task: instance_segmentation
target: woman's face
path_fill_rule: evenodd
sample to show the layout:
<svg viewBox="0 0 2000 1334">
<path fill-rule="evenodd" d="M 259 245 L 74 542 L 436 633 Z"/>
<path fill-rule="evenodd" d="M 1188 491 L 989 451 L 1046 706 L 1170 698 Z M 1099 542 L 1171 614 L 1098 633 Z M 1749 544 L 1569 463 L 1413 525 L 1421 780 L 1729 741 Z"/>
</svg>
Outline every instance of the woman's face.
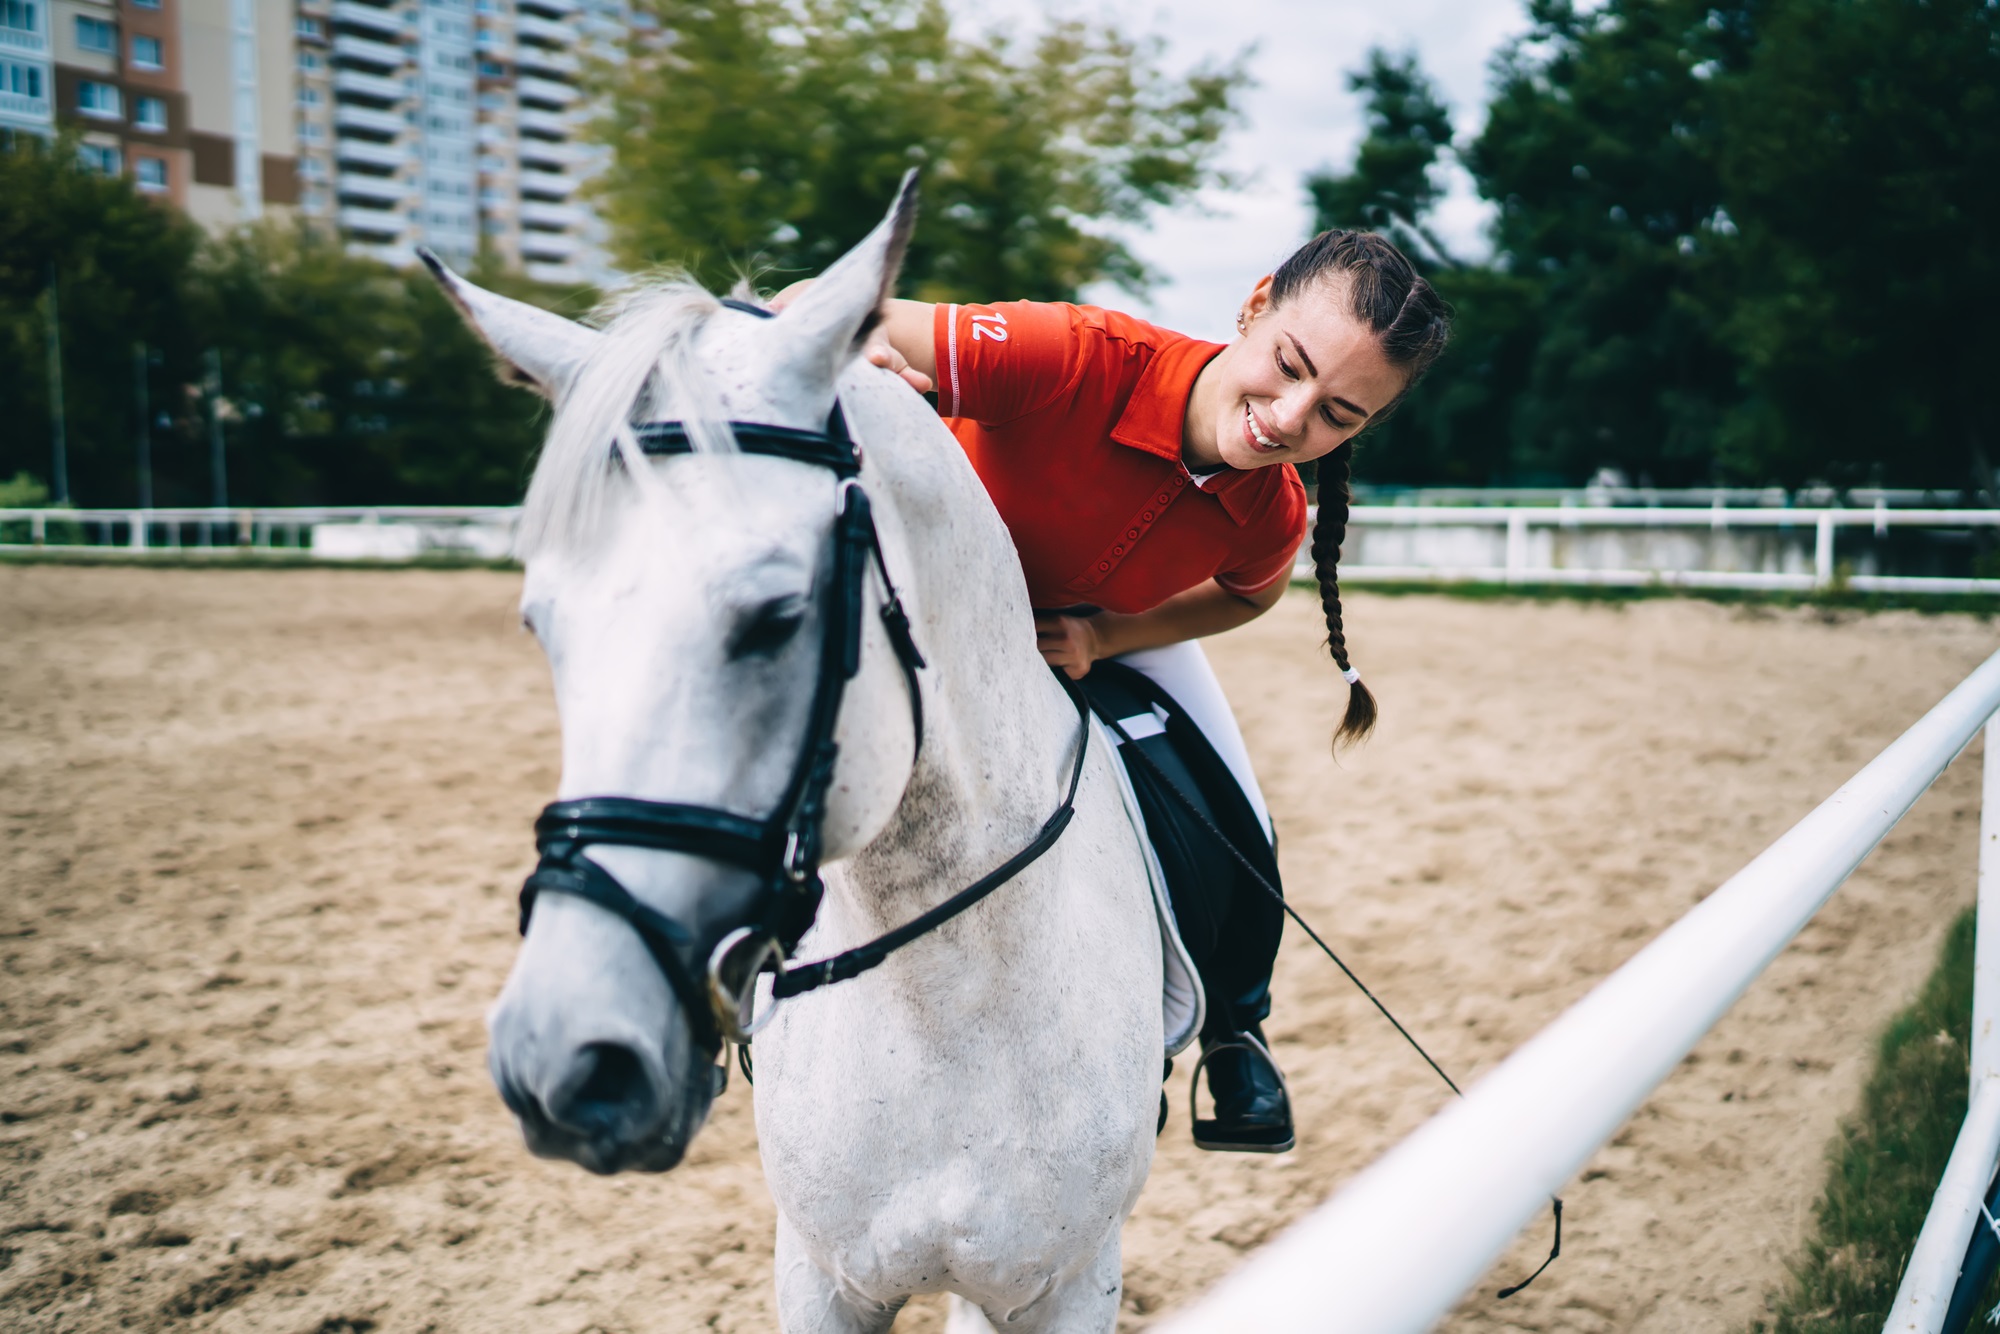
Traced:
<svg viewBox="0 0 2000 1334">
<path fill-rule="evenodd" d="M 1316 281 L 1281 305 L 1272 304 L 1268 275 L 1258 284 L 1243 308 L 1243 334 L 1214 364 L 1218 372 L 1214 406 L 1214 446 L 1220 463 L 1241 470 L 1282 462 L 1298 463 L 1317 459 L 1344 443 L 1393 402 L 1404 386 L 1406 374 L 1389 363 L 1375 334 L 1349 312 L 1345 283 L 1337 279 Z"/>
</svg>

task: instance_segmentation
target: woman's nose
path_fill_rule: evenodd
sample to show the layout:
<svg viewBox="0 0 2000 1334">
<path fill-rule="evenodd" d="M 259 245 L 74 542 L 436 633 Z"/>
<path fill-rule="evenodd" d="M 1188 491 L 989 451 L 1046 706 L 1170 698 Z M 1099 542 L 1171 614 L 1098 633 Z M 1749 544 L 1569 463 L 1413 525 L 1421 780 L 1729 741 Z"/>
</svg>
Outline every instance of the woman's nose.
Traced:
<svg viewBox="0 0 2000 1334">
<path fill-rule="evenodd" d="M 1271 411 L 1272 426 L 1288 437 L 1296 437 L 1303 429 L 1309 418 L 1311 407 L 1310 396 L 1301 392 L 1291 392 L 1272 400 Z"/>
</svg>

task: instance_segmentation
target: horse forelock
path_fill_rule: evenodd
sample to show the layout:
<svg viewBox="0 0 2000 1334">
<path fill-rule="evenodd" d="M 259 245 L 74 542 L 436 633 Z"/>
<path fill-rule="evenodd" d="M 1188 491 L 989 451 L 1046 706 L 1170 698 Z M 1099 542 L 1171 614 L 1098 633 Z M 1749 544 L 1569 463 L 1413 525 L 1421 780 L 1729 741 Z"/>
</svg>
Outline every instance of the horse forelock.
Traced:
<svg viewBox="0 0 2000 1334">
<path fill-rule="evenodd" d="M 693 352 L 696 339 L 711 317 L 723 307 L 711 293 L 684 275 L 670 275 L 634 285 L 600 309 L 603 337 L 560 399 L 525 498 L 515 549 L 523 561 L 546 552 L 578 552 L 603 537 L 606 501 L 621 476 L 630 477 L 615 459 L 614 444 L 621 426 L 673 414 L 686 420 L 696 450 L 721 452 L 735 449 L 734 440 Z"/>
</svg>

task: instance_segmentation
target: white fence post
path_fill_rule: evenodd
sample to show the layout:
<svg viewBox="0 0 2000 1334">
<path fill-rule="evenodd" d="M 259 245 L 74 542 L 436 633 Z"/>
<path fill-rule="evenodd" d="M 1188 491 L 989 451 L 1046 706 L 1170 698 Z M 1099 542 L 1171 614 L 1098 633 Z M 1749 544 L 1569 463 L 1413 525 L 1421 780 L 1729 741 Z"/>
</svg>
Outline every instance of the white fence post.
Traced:
<svg viewBox="0 0 2000 1334">
<path fill-rule="evenodd" d="M 1505 582 L 1512 584 L 1523 582 L 1527 561 L 1527 515 L 1521 510 L 1515 509 L 1508 512 L 1505 542 Z"/>
<path fill-rule="evenodd" d="M 134 511 L 129 521 L 130 530 L 129 545 L 132 550 L 145 550 L 147 546 L 147 520 L 144 511 Z"/>
<path fill-rule="evenodd" d="M 1996 1032 L 1996 1017 L 2000 1017 L 2000 715 L 1986 724 L 1978 866 L 1977 918 L 1970 1072 L 1970 1092 L 1975 1095 L 1985 1080 L 2000 1078 L 2000 1032 Z"/>
<path fill-rule="evenodd" d="M 1831 509 L 1822 509 L 1819 513 L 1816 526 L 1814 588 L 1825 589 L 1831 587 L 1834 579 L 1834 517 Z"/>
</svg>

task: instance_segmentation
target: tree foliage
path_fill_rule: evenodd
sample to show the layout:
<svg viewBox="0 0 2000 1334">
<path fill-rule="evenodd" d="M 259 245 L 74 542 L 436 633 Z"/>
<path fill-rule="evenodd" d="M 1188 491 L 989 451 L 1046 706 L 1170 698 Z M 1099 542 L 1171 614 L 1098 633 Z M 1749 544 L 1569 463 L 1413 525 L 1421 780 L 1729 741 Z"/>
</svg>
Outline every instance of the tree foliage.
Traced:
<svg viewBox="0 0 2000 1334">
<path fill-rule="evenodd" d="M 1149 278 L 1142 264 L 1103 224 L 1133 220 L 1217 177 L 1211 165 L 1219 136 L 1235 116 L 1231 93 L 1244 82 L 1240 60 L 1173 78 L 1158 69 L 1158 44 L 1137 42 L 1108 27 L 1054 21 L 1032 42 L 959 35 L 940 0 L 648 0 L 658 29 L 641 29 L 625 64 L 600 70 L 610 107 L 596 129 L 614 156 L 596 191 L 625 265 L 681 264 L 712 286 L 724 286 L 751 267 L 784 280 L 820 271 L 869 231 L 905 169 L 922 169 L 925 212 L 902 271 L 906 290 L 925 299 L 1072 298 L 1086 283 L 1107 278 L 1137 289 Z"/>
<path fill-rule="evenodd" d="M 482 349 L 422 270 L 397 271 L 298 229 L 269 224 L 209 238 L 179 216 L 136 193 L 130 183 L 81 170 L 70 144 L 44 149 L 26 140 L 17 151 L 0 150 L 0 344 L 10 354 L 0 361 L 0 477 L 26 476 L 42 487 L 52 475 L 46 305 L 51 273 L 57 293 L 71 499 L 83 506 L 126 506 L 138 500 L 139 377 L 143 374 L 157 504 L 209 504 L 211 413 L 222 417 L 231 501 L 248 503 L 509 503 L 518 499 L 540 431 L 541 401 L 498 382 Z M 579 315 L 594 294 L 541 288 L 487 266 L 473 275 L 486 286 Z M 220 396 L 210 393 L 210 353 L 220 361 Z"/>
<path fill-rule="evenodd" d="M 1530 29 L 1499 56 L 1485 129 L 1462 147 L 1436 138 L 1444 113 L 1413 61 L 1374 55 L 1352 82 L 1368 99 L 1370 132 L 1350 173 L 1307 180 L 1322 225 L 1374 225 L 1435 260 L 1420 225 L 1441 155 L 1455 152 L 1497 210 L 1492 264 L 1432 275 L 1458 312 L 1459 343 L 1361 461 L 1364 476 L 1414 481 L 1582 481 L 1602 466 L 1661 484 L 1835 482 L 1991 488 L 1996 411 L 1982 384 L 1995 355 L 1995 249 L 2000 227 L 2000 10 L 1982 0 L 1621 0 L 1586 8 L 1567 0 L 1530 0 Z"/>
</svg>

